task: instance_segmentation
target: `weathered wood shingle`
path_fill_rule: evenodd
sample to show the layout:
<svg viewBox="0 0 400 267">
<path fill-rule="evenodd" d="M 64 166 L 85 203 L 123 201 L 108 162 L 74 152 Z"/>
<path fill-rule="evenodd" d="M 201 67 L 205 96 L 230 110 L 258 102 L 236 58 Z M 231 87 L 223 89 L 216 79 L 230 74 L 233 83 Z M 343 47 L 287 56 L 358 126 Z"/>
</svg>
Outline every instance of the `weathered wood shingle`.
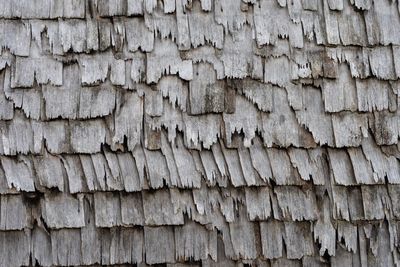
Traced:
<svg viewBox="0 0 400 267">
<path fill-rule="evenodd" d="M 202 0 L 198 1 L 176 0 L 0 0 L 0 266 L 87 266 L 164 265 L 168 267 L 199 266 L 399 266 L 400 198 L 399 105 L 400 83 L 400 18 L 398 1 L 376 0 Z"/>
</svg>

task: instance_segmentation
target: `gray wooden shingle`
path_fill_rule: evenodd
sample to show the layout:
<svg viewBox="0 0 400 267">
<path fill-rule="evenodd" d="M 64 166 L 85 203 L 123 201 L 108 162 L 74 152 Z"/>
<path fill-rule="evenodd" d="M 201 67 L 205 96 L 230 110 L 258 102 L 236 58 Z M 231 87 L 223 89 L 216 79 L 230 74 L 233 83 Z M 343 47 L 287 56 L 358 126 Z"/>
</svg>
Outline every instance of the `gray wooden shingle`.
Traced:
<svg viewBox="0 0 400 267">
<path fill-rule="evenodd" d="M 58 86 L 62 85 L 63 81 L 63 76 L 62 74 L 63 66 L 62 62 L 60 62 L 52 58 L 47 57 L 31 58 L 21 57 L 17 57 L 15 63 L 15 69 L 12 75 L 11 85 L 13 88 L 18 87 L 32 87 L 35 81 L 39 84 L 50 84 Z"/>
<path fill-rule="evenodd" d="M 345 1 L 341 1 L 342 7 L 342 15 L 338 17 L 339 31 L 341 42 L 344 45 L 367 45 L 367 35 L 364 22 L 364 17 L 360 14 L 352 9 L 349 2 Z M 357 5 L 359 1 L 355 1 L 356 5 Z"/>
<path fill-rule="evenodd" d="M 120 198 L 121 202 L 121 214 L 122 224 L 125 225 L 144 225 L 144 213 L 143 208 L 142 195 L 139 193 L 131 193 L 127 194 L 121 194 Z"/>
<path fill-rule="evenodd" d="M 377 78 L 387 80 L 391 79 L 395 79 L 395 71 L 394 66 L 392 49 L 389 47 L 381 46 L 371 49 L 366 49 L 369 56 L 369 60 L 372 74 Z M 378 2 L 383 2 L 382 0 Z"/>
<path fill-rule="evenodd" d="M 73 194 L 76 193 L 83 192 L 87 190 L 87 186 L 84 174 L 82 165 L 80 159 L 77 155 L 65 155 L 67 156 L 61 157 L 62 164 L 65 169 L 68 181 L 69 192 Z"/>
<path fill-rule="evenodd" d="M 68 152 L 71 150 L 70 141 L 70 136 L 68 130 L 68 125 L 66 121 L 60 120 L 52 121 L 47 123 L 43 125 L 43 138 L 45 142 L 47 150 L 51 153 L 59 153 Z"/>
<path fill-rule="evenodd" d="M 194 160 L 190 152 L 184 147 L 183 140 L 178 136 L 176 145 L 172 145 L 172 150 L 175 161 L 179 175 L 180 185 L 185 188 L 199 188 L 201 180 L 201 175 L 196 169 Z"/>
<path fill-rule="evenodd" d="M 268 158 L 269 158 L 274 181 L 279 185 L 301 185 L 303 182 L 300 177 L 297 171 L 292 167 L 289 156 L 285 150 L 274 148 L 267 149 Z"/>
<path fill-rule="evenodd" d="M 159 40 L 155 41 L 154 52 L 150 54 L 147 54 L 147 77 L 146 82 L 150 84 L 158 81 L 164 73 L 169 74 L 178 74 L 181 79 L 186 80 L 192 80 L 193 76 L 193 71 L 192 62 L 189 60 L 181 60 L 178 52 L 178 48 L 175 44 L 170 41 L 166 40 Z"/>
<path fill-rule="evenodd" d="M 18 56 L 29 56 L 29 51 L 31 39 L 31 31 L 28 23 L 22 21 L 12 20 L 2 20 L 0 23 L 0 47 L 7 47 L 14 54 Z"/>
<path fill-rule="evenodd" d="M 362 138 L 366 136 L 368 127 L 367 124 L 367 118 L 365 114 L 359 113 L 341 113 L 332 115 L 332 122 L 334 135 L 335 139 L 335 143 L 338 148 L 349 146 L 358 146 L 361 144 Z"/>
<path fill-rule="evenodd" d="M 313 255 L 314 251 L 313 242 L 311 231 L 311 227 L 309 222 L 285 222 L 285 234 L 284 238 L 287 250 L 287 259 L 299 259 L 304 256 L 308 256 Z"/>
<path fill-rule="evenodd" d="M 264 148 L 262 143 L 260 139 L 256 137 L 253 142 L 253 145 L 249 148 L 251 160 L 253 166 L 256 171 L 261 179 L 266 182 L 273 178 L 272 177 L 272 171 L 270 162 L 266 149 Z"/>
<path fill-rule="evenodd" d="M 7 266 L 16 266 L 29 265 L 30 244 L 31 236 L 30 231 L 0 231 L 0 241 L 2 245 L 0 252 L 0 265 Z"/>
<path fill-rule="evenodd" d="M 95 153 L 100 151 L 101 145 L 105 143 L 106 131 L 104 126 L 104 122 L 101 120 L 92 120 L 85 123 L 78 121 L 74 121 L 70 123 L 71 131 L 71 146 L 73 150 L 79 153 Z"/>
<path fill-rule="evenodd" d="M 80 229 L 62 229 L 58 230 L 51 230 L 51 239 L 52 263 L 55 265 L 80 265 L 82 261 L 81 258 L 81 242 Z"/>
<path fill-rule="evenodd" d="M 303 97 L 304 107 L 300 110 L 296 112 L 296 117 L 299 121 L 299 123 L 303 124 L 311 133 L 316 143 L 323 144 L 333 145 L 334 139 L 332 127 L 332 121 L 330 116 L 325 113 L 325 108 L 324 103 L 322 99 L 322 93 L 318 88 L 308 87 L 303 87 Z"/>
<path fill-rule="evenodd" d="M 143 251 L 144 243 L 143 230 L 136 228 L 120 228 L 118 229 L 111 229 L 111 240 L 110 244 L 109 251 L 104 252 L 104 254 L 109 254 L 109 264 L 112 265 L 130 263 L 141 263 L 143 260 Z"/>
<path fill-rule="evenodd" d="M 107 86 L 91 87 L 81 87 L 80 90 L 78 106 L 78 117 L 83 119 L 88 118 L 102 117 L 110 114 L 114 111 L 116 102 L 116 92 L 114 88 L 108 85 Z"/>
<path fill-rule="evenodd" d="M 128 93 L 123 96 L 122 98 L 117 100 L 118 105 L 114 113 L 114 133 L 112 137 L 112 142 L 117 144 L 121 144 L 124 142 L 124 138 L 127 138 L 127 144 L 129 149 L 132 150 L 139 141 L 141 134 L 141 128 L 143 116 L 143 99 L 136 94 Z"/>
<path fill-rule="evenodd" d="M 140 184 L 138 171 L 136 167 L 135 161 L 131 153 L 118 153 L 117 156 L 120 168 L 121 174 L 121 176 L 124 182 L 124 187 L 126 192 L 138 191 L 142 188 Z"/>
<path fill-rule="evenodd" d="M 278 204 L 283 213 L 283 217 L 288 220 L 295 221 L 302 221 L 315 220 L 317 217 L 317 206 L 316 197 L 312 190 L 308 190 L 305 192 L 298 187 L 294 186 L 279 186 L 274 188 L 274 192 L 277 196 Z"/>
<path fill-rule="evenodd" d="M 250 220 L 266 220 L 272 216 L 272 210 L 270 196 L 272 193 L 270 188 L 265 186 L 266 187 L 250 187 L 245 189 L 245 196 L 247 208 L 247 213 Z"/>
<path fill-rule="evenodd" d="M 130 51 L 136 51 L 139 49 L 145 52 L 150 52 L 153 50 L 154 42 L 154 33 L 149 30 L 141 19 L 137 18 L 133 18 L 125 21 L 125 29 L 127 37 L 127 46 Z"/>
<path fill-rule="evenodd" d="M 51 255 L 52 250 L 51 245 L 51 238 L 50 234 L 43 229 L 38 227 L 36 227 L 32 230 L 31 237 L 31 250 L 32 260 L 36 261 L 43 266 L 51 266 L 53 261 L 52 254 Z"/>
<path fill-rule="evenodd" d="M 81 228 L 80 231 L 81 243 L 82 263 L 87 265 L 96 263 L 102 261 L 102 255 L 101 251 L 102 247 L 101 241 L 102 237 L 102 228 L 96 228 L 95 215 L 93 204 L 94 200 L 94 196 L 86 196 L 84 200 L 84 213 L 86 214 L 85 223 L 85 227 Z"/>
<path fill-rule="evenodd" d="M 337 112 L 345 110 L 355 111 L 357 108 L 357 93 L 355 83 L 351 76 L 349 68 L 346 64 L 339 64 L 339 78 L 334 80 L 330 79 L 324 79 L 322 90 L 325 107 L 325 111 L 330 112 Z"/>
<path fill-rule="evenodd" d="M 389 206 L 391 203 L 388 192 L 385 186 L 379 185 L 375 186 L 361 186 L 361 191 L 362 197 L 365 216 L 367 220 L 383 219 L 388 212 Z"/>
<path fill-rule="evenodd" d="M 367 1 L 359 3 L 360 6 L 371 7 L 365 16 L 365 20 L 366 28 L 368 39 L 369 44 L 374 45 L 380 44 L 387 45 L 391 43 L 395 44 L 399 44 L 400 38 L 396 33 L 396 29 L 400 24 L 400 19 L 398 15 L 396 15 L 396 7 L 391 3 L 387 3 L 384 1 L 375 1 L 373 5 L 372 5 L 371 1 Z"/>
<path fill-rule="evenodd" d="M 230 114 L 224 113 L 223 116 L 225 132 L 225 142 L 228 148 L 233 145 L 232 136 L 235 132 L 239 134 L 242 130 L 244 134 L 244 143 L 247 147 L 251 145 L 251 140 L 255 137 L 255 133 L 256 129 L 260 129 L 261 120 L 260 122 L 260 116 L 256 107 L 242 96 L 237 96 L 235 102 L 236 100 L 236 109 L 243 112 L 235 112 L 234 114 Z"/>
<path fill-rule="evenodd" d="M 280 88 L 274 88 L 274 95 L 273 93 L 274 104 L 273 111 L 269 114 L 263 113 L 261 114 L 262 122 L 262 135 L 264 139 L 264 144 L 270 147 L 274 144 L 280 146 L 287 147 L 291 145 L 298 147 L 310 147 L 314 146 L 314 140 L 310 132 L 309 132 L 299 124 L 293 111 L 291 106 L 289 105 L 286 91 Z"/>
<path fill-rule="evenodd" d="M 263 77 L 262 70 L 262 65 L 257 56 L 253 55 L 252 50 L 252 45 L 249 41 L 252 33 L 250 28 L 245 26 L 237 25 L 235 37 L 226 34 L 225 38 L 222 56 L 220 58 L 223 64 L 224 68 L 224 73 L 226 77 L 231 78 L 244 78 L 248 76 L 254 77 L 259 79 Z M 234 1 L 235 9 L 231 9 L 226 13 L 234 12 L 238 5 L 239 1 Z M 240 14 L 236 19 L 235 23 L 240 24 Z M 228 3 L 228 1 L 220 1 L 224 2 Z M 216 20 L 218 21 L 218 17 Z"/>
<path fill-rule="evenodd" d="M 64 191 L 64 179 L 63 166 L 61 161 L 58 157 L 47 154 L 48 155 L 34 157 L 33 163 L 36 173 L 37 180 L 38 182 L 38 186 L 50 188 L 56 188 L 60 191 Z"/>
<path fill-rule="evenodd" d="M 268 112 L 273 110 L 273 86 L 249 79 L 245 79 L 243 82 L 243 94 L 250 100 L 255 104 L 257 105 L 258 109 L 259 109 L 265 112 Z"/>
<path fill-rule="evenodd" d="M 146 166 L 146 174 L 148 181 L 149 187 L 155 189 L 162 188 L 164 184 L 171 185 L 176 185 L 174 186 L 180 185 L 179 177 L 176 173 L 176 176 L 171 176 L 175 174 L 173 171 L 169 171 L 169 167 L 170 167 L 169 163 L 175 164 L 175 162 L 171 162 L 172 160 L 165 157 L 161 151 L 151 151 L 144 148 L 144 154 L 145 158 L 144 158 Z"/>
<path fill-rule="evenodd" d="M 233 186 L 237 187 L 246 185 L 246 181 L 244 176 L 243 171 L 240 165 L 240 159 L 238 153 L 239 152 L 235 149 L 226 148 L 223 146 L 221 146 L 223 154 L 226 164 L 229 175 L 230 180 Z"/>
<path fill-rule="evenodd" d="M 321 198 L 322 205 L 320 214 L 318 219 L 314 226 L 313 233 L 314 231 L 314 241 L 316 241 L 320 244 L 319 255 L 323 255 L 327 253 L 327 254 L 334 257 L 336 250 L 336 240 L 331 237 L 336 235 L 336 230 L 333 225 L 331 221 L 330 206 L 330 200 L 326 195 Z"/>
<path fill-rule="evenodd" d="M 260 222 L 260 231 L 262 247 L 262 252 L 264 257 L 268 259 L 272 259 L 281 258 L 283 254 L 283 246 L 284 226 L 282 222 L 272 220 L 267 222 Z"/>
<path fill-rule="evenodd" d="M 0 0 L 0 266 L 87 266 L 164 265 L 168 267 L 199 266 L 392 266 L 399 263 L 400 174 L 399 129 L 400 57 L 400 19 L 398 2 L 383 0 L 213 0 L 91 0 Z"/>
<path fill-rule="evenodd" d="M 223 26 L 217 24 L 214 20 L 213 14 L 211 12 L 207 13 L 201 11 L 201 9 L 206 10 L 204 9 L 211 10 L 211 1 L 205 1 L 203 0 L 199 2 L 194 2 L 191 10 L 188 14 L 188 22 L 189 26 L 190 36 L 191 45 L 196 48 L 197 47 L 208 43 L 220 49 L 222 48 L 224 35 L 223 30 Z"/>
<path fill-rule="evenodd" d="M 343 238 L 345 243 L 345 248 L 349 251 L 356 252 L 357 250 L 357 241 L 358 243 L 357 236 L 357 226 L 347 222 L 340 221 L 337 226 L 337 230 L 338 238 L 341 239 Z"/>
<path fill-rule="evenodd" d="M 39 148 L 35 147 L 34 144 L 35 141 L 41 141 L 41 137 L 34 140 L 34 133 L 30 121 L 25 118 L 23 114 L 19 113 L 18 112 L 12 121 L 2 123 L 1 131 L 3 136 L 2 141 L 2 155 L 16 155 L 17 153 L 26 154 L 29 152 L 38 152 Z"/>
<path fill-rule="evenodd" d="M 83 206 L 83 196 L 81 195 L 74 197 L 68 194 L 62 193 L 58 193 L 54 194 L 46 194 L 41 202 L 42 216 L 47 226 L 53 229 L 72 228 L 80 228 L 85 226 L 85 216 Z"/>
<path fill-rule="evenodd" d="M 243 209 L 238 211 L 238 217 L 236 221 L 229 224 L 229 228 L 234 252 L 236 257 L 241 258 L 245 260 L 251 259 L 255 259 L 257 257 L 257 253 L 255 237 L 255 222 L 248 222 L 245 211 Z"/>
<path fill-rule="evenodd" d="M 334 180 L 337 184 L 344 185 L 352 185 L 356 184 L 355 176 L 349 155 L 345 150 L 329 149 L 328 148 L 328 153 L 330 161 L 333 176 Z"/>
<path fill-rule="evenodd" d="M 26 191 L 35 191 L 34 180 L 34 174 L 30 164 L 26 161 L 27 159 L 22 158 L 19 160 L 15 160 L 11 158 L 0 156 L 1 164 L 4 171 L 7 183 L 7 188 L 14 188 L 19 191 L 19 190 Z"/>
<path fill-rule="evenodd" d="M 63 70 L 63 73 L 65 81 L 61 87 L 58 87 L 50 85 L 46 85 L 42 87 L 43 96 L 45 103 L 46 116 L 48 119 L 59 118 L 57 117 L 75 119 L 77 116 L 78 105 L 79 99 L 80 93 L 79 95 L 80 84 L 78 80 L 74 78 L 79 74 L 79 69 L 77 65 L 66 66 Z"/>
<path fill-rule="evenodd" d="M 1 210 L 0 219 L 0 230 L 21 230 L 30 226 L 30 219 L 29 217 L 30 209 L 27 205 L 23 200 L 22 196 L 18 195 L 3 195 L 1 197 L 0 212 Z"/>
<path fill-rule="evenodd" d="M 209 64 L 200 64 L 202 63 L 194 65 L 194 71 L 193 80 L 189 82 L 189 94 L 190 114 L 193 115 L 204 114 L 213 112 L 218 113 L 223 112 L 225 107 L 224 103 L 225 101 L 225 94 L 222 82 L 218 82 L 216 78 L 216 74 L 213 67 Z"/>
<path fill-rule="evenodd" d="M 144 212 L 145 224 L 149 226 L 175 225 L 180 225 L 184 223 L 183 214 L 181 210 L 175 210 L 172 202 L 171 197 L 169 190 L 158 190 L 155 192 L 150 192 L 142 191 L 143 205 Z"/>
<path fill-rule="evenodd" d="M 102 193 L 98 192 L 94 194 L 95 223 L 97 227 L 110 227 L 117 226 L 121 225 L 121 203 L 119 195 L 115 193 L 111 192 L 106 192 Z"/>
<path fill-rule="evenodd" d="M 144 235 L 146 263 L 149 264 L 154 264 L 167 262 L 171 263 L 175 262 L 175 251 L 174 232 L 174 228 L 170 226 L 162 226 L 160 227 L 144 227 Z"/>
<path fill-rule="evenodd" d="M 197 223 L 191 221 L 187 223 L 183 226 L 178 226 L 174 228 L 174 236 L 175 242 L 176 256 L 177 260 L 187 260 L 192 259 L 196 261 L 199 260 L 205 260 L 211 255 L 212 259 L 216 249 L 216 243 L 217 235 L 216 231 L 212 231 L 208 230 L 204 227 Z"/>
</svg>

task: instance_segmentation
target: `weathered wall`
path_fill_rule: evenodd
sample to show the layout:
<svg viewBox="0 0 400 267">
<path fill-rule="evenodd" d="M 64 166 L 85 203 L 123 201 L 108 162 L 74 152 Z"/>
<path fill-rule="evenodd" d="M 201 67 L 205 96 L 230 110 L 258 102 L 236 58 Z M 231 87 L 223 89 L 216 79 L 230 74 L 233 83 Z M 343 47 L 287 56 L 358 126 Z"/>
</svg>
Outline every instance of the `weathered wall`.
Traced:
<svg viewBox="0 0 400 267">
<path fill-rule="evenodd" d="M 203 0 L 0 0 L 0 235 L 0 266 L 38 265 L 42 266 L 139 264 L 143 266 L 160 263 L 172 266 L 241 266 L 394 266 L 399 260 L 400 181 L 399 150 L 400 30 L 399 1 L 385 0 Z"/>
</svg>

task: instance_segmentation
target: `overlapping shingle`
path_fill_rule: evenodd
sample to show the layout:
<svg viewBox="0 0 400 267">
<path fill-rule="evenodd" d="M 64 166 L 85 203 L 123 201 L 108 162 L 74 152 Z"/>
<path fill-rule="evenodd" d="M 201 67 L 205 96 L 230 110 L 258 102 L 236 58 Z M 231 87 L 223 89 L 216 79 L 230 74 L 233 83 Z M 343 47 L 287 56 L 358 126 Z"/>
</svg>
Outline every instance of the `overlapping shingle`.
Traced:
<svg viewBox="0 0 400 267">
<path fill-rule="evenodd" d="M 167 266 L 393 266 L 398 263 L 400 203 L 399 196 L 400 172 L 398 97 L 400 90 L 399 35 L 400 16 L 396 1 L 376 0 L 291 0 L 203 0 L 199 1 L 167 0 L 28 1 L 0 0 L 0 266 L 45 266 L 150 265 L 163 264 Z"/>
</svg>

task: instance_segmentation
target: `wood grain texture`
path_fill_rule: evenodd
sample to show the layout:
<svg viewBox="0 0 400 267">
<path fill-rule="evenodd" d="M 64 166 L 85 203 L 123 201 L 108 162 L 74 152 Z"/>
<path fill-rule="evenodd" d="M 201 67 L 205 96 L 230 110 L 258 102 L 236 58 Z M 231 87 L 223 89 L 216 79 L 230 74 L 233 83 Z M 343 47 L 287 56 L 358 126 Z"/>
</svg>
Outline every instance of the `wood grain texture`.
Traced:
<svg viewBox="0 0 400 267">
<path fill-rule="evenodd" d="M 165 266 L 169 267 L 212 266 L 400 266 L 399 242 L 400 224 L 400 118 L 398 109 L 400 97 L 400 1 L 375 0 L 0 0 L 0 266 Z"/>
</svg>

